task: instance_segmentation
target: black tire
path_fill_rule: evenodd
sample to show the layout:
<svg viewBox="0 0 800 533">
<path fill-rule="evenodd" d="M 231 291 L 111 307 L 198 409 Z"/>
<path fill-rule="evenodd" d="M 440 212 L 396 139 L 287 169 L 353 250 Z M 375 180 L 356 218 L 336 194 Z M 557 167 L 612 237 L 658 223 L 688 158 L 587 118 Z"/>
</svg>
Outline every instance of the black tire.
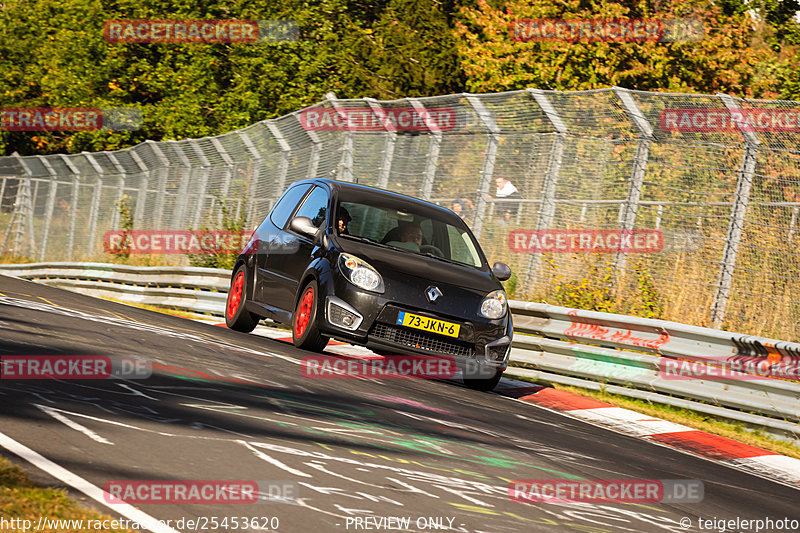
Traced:
<svg viewBox="0 0 800 533">
<path fill-rule="evenodd" d="M 243 263 L 235 272 L 232 278 L 231 284 L 226 301 L 226 324 L 229 329 L 247 333 L 251 332 L 257 325 L 260 318 L 246 310 L 247 295 L 247 289 L 249 281 L 249 274 L 245 265 Z"/>
<path fill-rule="evenodd" d="M 320 353 L 328 345 L 329 338 L 321 334 L 318 326 L 317 313 L 319 305 L 319 295 L 318 284 L 316 280 L 311 280 L 302 289 L 292 317 L 292 326 L 293 344 L 299 348 Z"/>
<path fill-rule="evenodd" d="M 491 391 L 497 386 L 503 374 L 503 370 L 498 370 L 492 377 L 486 378 L 464 378 L 464 383 L 468 388 L 479 391 Z"/>
</svg>

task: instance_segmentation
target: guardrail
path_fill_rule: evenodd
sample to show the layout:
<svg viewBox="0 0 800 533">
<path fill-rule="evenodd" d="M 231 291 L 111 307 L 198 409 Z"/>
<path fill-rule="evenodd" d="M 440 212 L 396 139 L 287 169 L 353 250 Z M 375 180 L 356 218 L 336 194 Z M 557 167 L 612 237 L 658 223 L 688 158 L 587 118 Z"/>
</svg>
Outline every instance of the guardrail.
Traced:
<svg viewBox="0 0 800 533">
<path fill-rule="evenodd" d="M 712 378 L 722 365 L 743 358 L 762 358 L 772 363 L 797 364 L 800 360 L 800 344 L 659 320 L 580 310 L 529 302 L 509 301 L 516 329 L 508 375 L 535 378 L 539 382 L 573 385 L 690 409 L 755 425 L 783 438 L 800 441 L 800 382 L 760 377 L 744 369 L 738 379 L 670 379 L 664 372 L 665 359 L 691 361 L 695 370 Z M 19 277 L 96 296 L 134 303 L 171 307 L 190 313 L 223 316 L 230 274 L 227 270 L 184 267 L 147 267 L 94 263 L 35 263 L 14 265 L 0 265 L 0 273 Z"/>
</svg>

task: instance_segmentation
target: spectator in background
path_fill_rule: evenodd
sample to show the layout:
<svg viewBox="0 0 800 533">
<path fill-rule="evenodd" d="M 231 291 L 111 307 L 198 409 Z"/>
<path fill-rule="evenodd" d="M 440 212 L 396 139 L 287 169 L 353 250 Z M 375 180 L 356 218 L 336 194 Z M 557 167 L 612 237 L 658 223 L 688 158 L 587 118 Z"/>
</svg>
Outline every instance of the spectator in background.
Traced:
<svg viewBox="0 0 800 533">
<path fill-rule="evenodd" d="M 521 197 L 520 193 L 510 180 L 502 177 L 496 177 L 496 198 L 499 200 L 509 200 Z M 506 227 L 510 222 L 511 217 L 516 215 L 520 205 L 516 202 L 503 201 L 496 204 L 495 212 L 501 219 L 501 226 Z"/>
<path fill-rule="evenodd" d="M 472 214 L 474 207 L 473 202 L 468 199 L 458 198 L 454 200 L 451 206 L 451 210 L 464 220 L 467 220 Z"/>
</svg>

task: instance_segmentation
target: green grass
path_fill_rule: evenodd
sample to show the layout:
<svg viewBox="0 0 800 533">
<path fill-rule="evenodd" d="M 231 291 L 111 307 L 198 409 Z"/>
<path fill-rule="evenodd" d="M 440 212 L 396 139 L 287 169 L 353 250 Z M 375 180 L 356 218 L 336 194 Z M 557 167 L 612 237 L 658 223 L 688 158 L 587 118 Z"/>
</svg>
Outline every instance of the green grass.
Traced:
<svg viewBox="0 0 800 533">
<path fill-rule="evenodd" d="M 49 519 L 74 520 L 84 520 L 84 528 L 77 528 L 41 529 L 40 532 L 56 532 L 60 533 L 89 531 L 87 520 L 112 520 L 112 517 L 87 508 L 81 507 L 79 503 L 69 498 L 65 490 L 40 487 L 34 484 L 20 468 L 10 463 L 7 459 L 0 457 L 0 519 L 8 520 L 13 519 L 29 520 L 36 526 L 41 516 Z M 33 527 L 26 531 L 22 528 L 3 528 L 3 533 L 9 532 L 30 533 Z M 107 529 L 103 531 L 126 533 L 130 531 L 126 529 Z"/>
</svg>

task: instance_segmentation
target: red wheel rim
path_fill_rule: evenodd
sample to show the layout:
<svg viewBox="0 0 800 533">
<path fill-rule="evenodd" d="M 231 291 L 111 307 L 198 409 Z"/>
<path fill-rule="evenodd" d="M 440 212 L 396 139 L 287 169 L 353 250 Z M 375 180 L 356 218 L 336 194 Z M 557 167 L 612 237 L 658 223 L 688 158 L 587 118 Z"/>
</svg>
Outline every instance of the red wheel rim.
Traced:
<svg viewBox="0 0 800 533">
<path fill-rule="evenodd" d="M 312 287 L 309 287 L 305 292 L 301 298 L 295 320 L 295 334 L 296 338 L 302 337 L 308 325 L 310 318 L 314 300 L 314 291 Z"/>
<path fill-rule="evenodd" d="M 227 319 L 233 320 L 242 298 L 243 288 L 244 272 L 240 271 L 235 277 L 228 295 L 227 308 Z"/>
</svg>

